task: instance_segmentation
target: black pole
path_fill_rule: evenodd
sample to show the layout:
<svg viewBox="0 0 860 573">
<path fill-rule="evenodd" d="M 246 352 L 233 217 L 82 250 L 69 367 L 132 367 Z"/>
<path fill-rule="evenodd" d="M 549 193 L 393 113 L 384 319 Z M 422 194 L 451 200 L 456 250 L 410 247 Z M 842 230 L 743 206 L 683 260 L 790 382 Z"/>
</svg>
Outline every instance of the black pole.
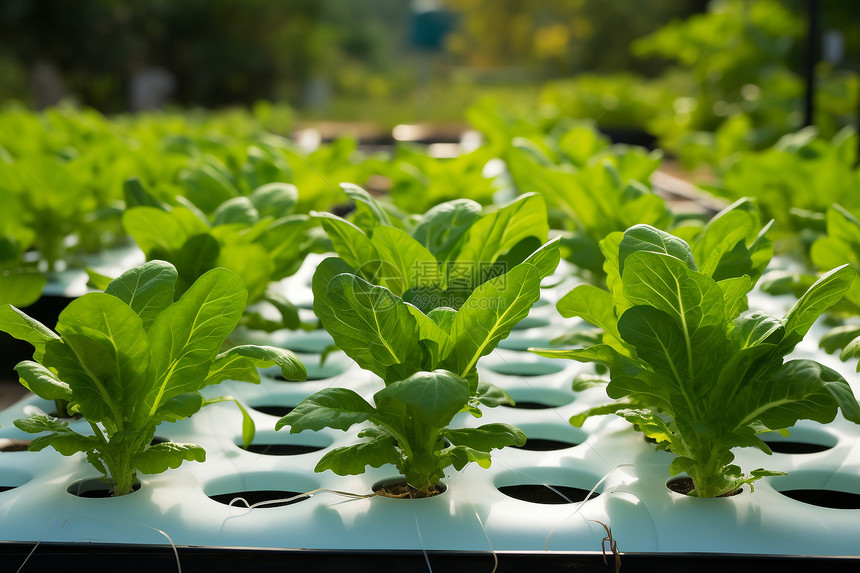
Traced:
<svg viewBox="0 0 860 573">
<path fill-rule="evenodd" d="M 804 122 L 806 126 L 814 125 L 815 83 L 815 69 L 818 59 L 818 50 L 819 44 L 818 31 L 819 27 L 818 23 L 819 17 L 818 0 L 808 0 L 808 23 L 807 42 L 806 73 L 805 116 Z"/>
</svg>

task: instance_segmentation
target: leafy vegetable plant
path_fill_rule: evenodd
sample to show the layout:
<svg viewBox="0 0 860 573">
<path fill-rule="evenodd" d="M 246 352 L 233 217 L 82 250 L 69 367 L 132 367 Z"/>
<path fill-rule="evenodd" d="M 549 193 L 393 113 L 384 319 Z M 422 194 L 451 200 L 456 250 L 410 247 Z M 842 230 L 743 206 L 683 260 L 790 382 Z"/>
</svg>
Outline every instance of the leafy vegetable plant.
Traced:
<svg viewBox="0 0 860 573">
<path fill-rule="evenodd" d="M 312 213 L 318 217 L 345 269 L 370 283 L 385 287 L 393 294 L 426 312 L 439 307 L 459 308 L 476 288 L 490 279 L 504 275 L 540 248 L 547 238 L 548 228 L 545 203 L 539 195 L 528 194 L 494 211 L 483 213 L 480 204 L 465 198 L 438 204 L 422 216 L 402 220 L 390 214 L 365 191 L 352 185 L 343 184 L 344 191 L 357 203 L 352 222 L 328 213 Z M 544 277 L 553 271 L 553 267 L 545 269 Z"/>
<path fill-rule="evenodd" d="M 602 242 L 610 288 L 608 292 L 588 286 L 577 287 L 558 304 L 562 313 L 581 317 L 606 331 L 601 344 L 577 350 L 535 351 L 545 356 L 604 363 L 611 370 L 607 394 L 618 401 L 574 416 L 570 422 L 580 426 L 588 416 L 617 413 L 676 456 L 669 469 L 673 475 L 684 471 L 694 480 L 693 496 L 716 497 L 774 472 L 757 469 L 746 475 L 733 461 L 732 447 L 756 447 L 769 454 L 771 449 L 756 434 L 788 428 L 801 418 L 827 423 L 833 420 L 839 408 L 847 419 L 860 423 L 860 409 L 846 381 L 836 372 L 811 360 L 784 361 L 821 313 L 838 301 L 854 279 L 854 271 L 843 265 L 819 279 L 784 317 L 773 317 L 757 311 L 746 311 L 746 295 L 771 255 L 762 234 L 748 247 L 744 241 L 750 229 L 727 225 L 729 212 L 708 227 L 692 248 L 683 240 L 649 226 L 635 226 L 621 234 L 610 235 Z"/>
<path fill-rule="evenodd" d="M 848 263 L 856 271 L 860 270 L 860 221 L 850 212 L 837 204 L 833 204 L 826 213 L 826 235 L 816 240 L 812 245 L 810 251 L 810 259 L 817 269 L 827 269 Z M 829 353 L 842 349 L 840 357 L 843 361 L 860 356 L 860 325 L 847 323 L 833 328 L 820 339 L 820 346 Z M 795 291 L 805 288 L 817 279 L 815 275 L 785 273 L 776 271 L 765 276 L 771 280 L 768 286 L 770 292 Z M 830 314 L 838 319 L 860 316 L 860 284 L 856 280 L 848 289 L 841 300 L 830 309 Z"/>
<path fill-rule="evenodd" d="M 512 402 L 503 390 L 478 380 L 477 361 L 496 347 L 527 314 L 540 295 L 540 280 L 552 273 L 559 261 L 558 240 L 551 241 L 530 253 L 524 260 L 470 289 L 458 308 L 434 302 L 453 300 L 439 281 L 445 274 L 433 252 L 454 259 L 453 252 L 471 253 L 457 260 L 496 261 L 513 250 L 541 224 L 540 215 L 526 210 L 542 204 L 537 196 L 527 197 L 482 219 L 458 201 L 428 214 L 413 234 L 423 238 L 423 244 L 404 231 L 379 222 L 370 237 L 349 222 L 331 218 L 328 231 L 347 260 L 333 257 L 321 262 L 313 279 L 314 310 L 339 347 L 360 366 L 378 375 L 387 386 L 374 396 L 374 407 L 350 389 L 329 388 L 310 396 L 277 424 L 277 429 L 289 425 L 291 432 L 332 427 L 345 430 L 356 423 L 368 421 L 375 426 L 360 433 L 365 442 L 329 451 L 316 466 L 317 471 L 331 470 L 340 475 L 362 473 L 365 467 L 394 463 L 420 495 L 427 495 L 450 464 L 459 469 L 472 460 L 487 466 L 491 449 L 521 443 L 526 437 L 512 426 L 492 424 L 470 429 L 446 429 L 456 412 L 467 411 L 479 418 L 481 405 L 492 406 Z M 383 263 L 395 264 L 404 274 L 367 273 L 382 285 L 365 280 L 348 261 L 361 263 L 361 253 L 377 252 Z M 423 309 L 396 293 L 413 293 L 424 284 L 444 296 L 425 299 Z M 414 261 L 426 262 L 431 280 L 407 282 Z M 363 208 L 372 209 L 375 204 L 368 201 Z M 515 219 L 529 214 L 522 223 Z M 345 237 L 334 235 L 341 229 Z"/>
<path fill-rule="evenodd" d="M 269 183 L 257 188 L 247 196 L 242 195 L 229 198 L 215 208 L 210 218 L 188 201 L 172 207 L 165 205 L 144 190 L 139 182 L 131 179 L 126 185 L 127 210 L 123 216 L 123 224 L 150 260 L 159 259 L 171 262 L 178 271 L 176 297 L 180 296 L 199 277 L 208 270 L 218 267 L 228 268 L 239 275 L 249 292 L 249 302 L 267 301 L 277 308 L 283 319 L 279 322 L 266 321 L 259 313 L 247 312 L 243 320 L 247 326 L 269 330 L 285 327 L 293 329 L 308 326 L 301 322 L 296 308 L 282 296 L 268 289 L 270 283 L 290 275 L 297 270 L 315 242 L 308 232 L 311 225 L 308 215 L 291 214 L 299 197 L 294 186 L 281 183 Z"/>
<path fill-rule="evenodd" d="M 206 272 L 173 302 L 178 273 L 170 263 L 154 260 L 122 274 L 108 285 L 104 293 L 89 293 L 71 302 L 59 317 L 56 333 L 9 304 L 0 308 L 0 329 L 35 346 L 34 361 L 24 361 L 15 366 L 22 384 L 42 398 L 67 400 L 69 411 L 79 413 L 89 424 L 93 434 L 81 435 L 65 423 L 50 416 L 36 415 L 14 422 L 17 427 L 29 433 L 50 432 L 33 440 L 29 449 L 37 451 L 49 446 L 66 455 L 85 451 L 88 460 L 114 487 L 114 496 L 130 493 L 137 473 L 160 473 L 188 461 L 204 461 L 206 452 L 198 445 L 167 442 L 150 446 L 156 427 L 162 422 L 172 422 L 188 417 L 207 404 L 235 399 L 228 396 L 205 399 L 199 390 L 228 379 L 259 383 L 257 367 L 279 365 L 285 379 L 305 379 L 304 366 L 288 351 L 272 347 L 238 346 L 221 352 L 222 343 L 236 325 L 246 304 L 247 293 L 238 275 L 221 267 Z M 243 433 L 246 444 L 253 440 L 254 425 L 240 404 L 244 418 Z"/>
<path fill-rule="evenodd" d="M 490 450 L 510 445 L 524 445 L 526 437 L 520 429 L 507 424 L 488 424 L 475 428 L 447 429 L 454 415 L 462 410 L 470 400 L 469 382 L 448 370 L 436 370 L 432 372 L 418 372 L 402 380 L 394 382 L 375 394 L 373 406 L 352 390 L 341 388 L 329 388 L 312 395 L 276 424 L 276 430 L 288 425 L 292 433 L 329 427 L 345 430 L 358 423 L 369 422 L 373 426 L 360 431 L 359 437 L 368 439 L 358 444 L 337 448 L 324 455 L 314 469 L 319 472 L 329 469 L 340 475 L 364 473 L 366 466 L 378 467 L 392 463 L 406 479 L 413 497 L 427 497 L 433 494 L 447 467 L 452 466 L 458 470 L 470 462 L 476 462 L 483 467 L 490 467 Z"/>
</svg>

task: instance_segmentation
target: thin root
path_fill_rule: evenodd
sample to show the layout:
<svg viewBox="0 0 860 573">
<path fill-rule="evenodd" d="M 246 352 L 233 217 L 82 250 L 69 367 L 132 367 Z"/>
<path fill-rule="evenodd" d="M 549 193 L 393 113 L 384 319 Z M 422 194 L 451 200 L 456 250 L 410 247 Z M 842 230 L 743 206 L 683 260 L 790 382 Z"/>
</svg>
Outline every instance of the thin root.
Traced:
<svg viewBox="0 0 860 573">
<path fill-rule="evenodd" d="M 607 534 L 607 536 L 602 539 L 601 546 L 604 564 L 608 564 L 606 553 L 606 543 L 609 542 L 609 547 L 611 552 L 614 557 L 615 565 L 615 573 L 619 573 L 621 568 L 621 557 L 617 547 L 617 544 L 612 535 L 611 528 L 604 523 L 598 520 L 589 520 L 595 523 L 597 523 L 603 527 Z"/>
</svg>

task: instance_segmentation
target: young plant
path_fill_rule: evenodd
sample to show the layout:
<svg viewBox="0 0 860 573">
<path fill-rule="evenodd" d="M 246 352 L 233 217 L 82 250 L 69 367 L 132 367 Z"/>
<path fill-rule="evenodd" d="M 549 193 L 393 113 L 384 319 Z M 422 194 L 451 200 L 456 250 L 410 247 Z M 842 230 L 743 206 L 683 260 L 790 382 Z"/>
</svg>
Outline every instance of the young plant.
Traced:
<svg viewBox="0 0 860 573">
<path fill-rule="evenodd" d="M 502 424 L 490 424 L 471 429 L 446 429 L 455 413 L 465 410 L 480 418 L 480 406 L 494 406 L 513 402 L 503 390 L 478 379 L 477 362 L 507 336 L 540 297 L 540 280 L 552 273 L 559 261 L 558 240 L 550 241 L 513 268 L 477 286 L 457 309 L 441 305 L 425 312 L 388 289 L 360 278 L 346 261 L 333 257 L 322 261 L 313 278 L 314 310 L 338 346 L 360 366 L 380 376 L 386 387 L 374 396 L 374 407 L 349 389 L 329 388 L 312 395 L 276 424 L 278 429 L 289 425 L 291 433 L 330 427 L 346 430 L 356 423 L 369 421 L 376 427 L 359 433 L 367 441 L 328 452 L 317 465 L 316 472 L 330 469 L 340 475 L 362 473 L 365 467 L 394 463 L 420 497 L 428 494 L 451 464 L 458 470 L 471 460 L 488 466 L 492 449 L 522 443 L 526 437 L 518 429 Z"/>
<path fill-rule="evenodd" d="M 0 308 L 0 329 L 35 346 L 34 361 L 24 361 L 15 366 L 23 385 L 44 399 L 69 401 L 68 411 L 80 414 L 89 424 L 93 434 L 79 434 L 62 421 L 41 414 L 15 421 L 17 427 L 29 433 L 51 432 L 32 441 L 30 450 L 37 451 L 49 446 L 66 456 L 85 451 L 88 460 L 114 487 L 114 496 L 130 493 L 137 473 L 154 474 L 179 466 L 182 461 L 204 461 L 206 452 L 198 445 L 167 442 L 150 446 L 157 425 L 187 418 L 209 403 L 235 400 L 228 396 L 205 399 L 199 390 L 228 379 L 259 383 L 257 368 L 278 364 L 285 379 L 305 379 L 304 366 L 288 351 L 272 347 L 238 346 L 221 352 L 222 343 L 239 321 L 248 295 L 239 276 L 221 267 L 205 273 L 174 303 L 178 273 L 171 264 L 161 261 L 152 261 L 122 274 L 108 285 L 104 293 L 89 293 L 71 302 L 59 316 L 56 333 L 9 304 Z M 243 435 L 246 444 L 253 440 L 254 425 L 240 404 L 244 418 Z"/>
<path fill-rule="evenodd" d="M 673 475 L 684 472 L 694 481 L 693 496 L 717 497 L 773 473 L 759 468 L 746 475 L 733 461 L 733 447 L 756 447 L 769 454 L 771 450 L 756 434 L 788 428 L 801 419 L 832 422 L 839 408 L 847 419 L 860 423 L 860 409 L 847 382 L 836 372 L 812 360 L 783 361 L 805 335 L 819 315 L 841 298 L 855 276 L 847 265 L 833 270 L 815 283 L 783 318 L 747 310 L 746 295 L 754 283 L 749 273 L 739 273 L 763 253 L 742 242 L 749 229 L 736 230 L 733 244 L 731 226 L 716 249 L 693 248 L 678 238 L 648 226 L 634 226 L 621 236 L 610 235 L 602 242 L 611 292 L 578 286 L 564 301 L 568 310 L 605 330 L 603 342 L 590 348 L 536 352 L 546 356 L 602 363 L 611 370 L 607 394 L 617 402 L 585 411 L 570 420 L 580 426 L 588 416 L 613 413 L 623 417 L 663 448 L 677 455 L 669 468 Z M 763 260 L 758 262 L 752 275 L 758 277 Z M 703 259 L 693 255 L 711 253 Z"/>
<path fill-rule="evenodd" d="M 36 261 L 26 261 L 24 254 L 35 240 L 35 233 L 18 220 L 20 212 L 16 201 L 11 197 L 4 197 L 5 208 L 0 213 L 0 304 L 12 304 L 18 306 L 27 306 L 39 299 L 46 281 L 45 275 L 39 272 Z"/>
<path fill-rule="evenodd" d="M 512 445 L 523 445 L 527 438 L 521 430 L 508 424 L 495 423 L 473 428 L 451 429 L 447 427 L 453 417 L 465 407 L 470 399 L 470 386 L 467 380 L 448 370 L 436 370 L 432 372 L 418 372 L 404 379 L 391 383 L 373 396 L 373 406 L 352 390 L 341 388 L 328 388 L 309 397 L 276 424 L 276 430 L 289 425 L 291 434 L 307 430 L 317 431 L 327 427 L 345 430 L 358 423 L 369 422 L 372 426 L 361 431 L 357 436 L 368 439 L 360 443 L 337 448 L 326 453 L 314 468 L 318 473 L 329 469 L 339 475 L 362 474 L 367 466 L 379 467 L 385 464 L 394 464 L 410 487 L 411 497 L 427 497 L 434 494 L 446 468 L 451 466 L 460 471 L 468 462 L 476 462 L 483 467 L 490 467 L 490 450 Z"/>
<path fill-rule="evenodd" d="M 394 295 L 421 309 L 425 314 L 438 307 L 459 308 L 475 289 L 490 279 L 502 276 L 539 249 L 546 240 L 548 232 L 545 203 L 539 195 L 531 194 L 525 195 L 506 205 L 484 214 L 479 204 L 466 198 L 439 204 L 423 215 L 404 221 L 392 216 L 365 191 L 352 185 L 344 184 L 342 189 L 355 201 L 356 207 L 352 222 L 328 213 L 312 213 L 319 219 L 343 265 L 344 271 L 387 289 Z"/>
<path fill-rule="evenodd" d="M 281 328 L 314 328 L 301 322 L 296 307 L 278 293 L 268 290 L 269 284 L 295 273 L 315 242 L 308 232 L 311 225 L 308 215 L 291 214 L 298 198 L 296 188 L 290 184 L 270 183 L 257 188 L 250 195 L 231 197 L 216 207 L 210 218 L 189 202 L 171 207 L 165 205 L 144 190 L 139 182 L 130 179 L 126 185 L 127 210 L 123 216 L 123 225 L 144 252 L 148 260 L 159 259 L 169 261 L 178 271 L 176 297 L 180 296 L 199 277 L 208 270 L 218 267 L 228 268 L 240 276 L 249 292 L 249 303 L 265 301 L 275 306 L 281 315 L 281 321 L 273 322 L 250 310 L 243 317 L 243 325 L 269 331 Z"/>
<path fill-rule="evenodd" d="M 609 233 L 622 231 L 635 224 L 647 224 L 668 230 L 676 221 L 662 198 L 652 192 L 647 183 L 661 161 L 661 154 L 635 147 L 614 146 L 601 150 L 578 164 L 572 163 L 570 155 L 561 155 L 555 160 L 532 141 L 516 138 L 507 152 L 506 160 L 516 186 L 520 192 L 537 192 L 546 200 L 553 228 L 563 229 L 566 233 L 562 246 L 562 255 L 577 267 L 590 283 L 602 285 L 605 279 L 599 243 Z M 574 140 L 568 147 L 578 144 L 576 133 L 590 134 L 589 128 L 583 125 L 579 130 L 573 129 L 565 136 Z"/>
<path fill-rule="evenodd" d="M 837 204 L 833 204 L 828 210 L 826 216 L 827 234 L 814 242 L 810 250 L 810 259 L 817 269 L 827 269 L 848 263 L 856 271 L 860 270 L 860 221 L 850 212 Z M 844 361 L 860 356 L 860 326 L 850 323 L 834 327 L 821 338 L 820 345 L 829 354 L 841 349 L 840 358 Z M 832 317 L 845 318 L 860 316 L 860 281 L 854 281 L 841 300 L 829 310 Z M 784 288 L 787 284 L 791 291 L 803 287 L 817 279 L 814 275 L 783 275 L 782 279 L 771 283 L 772 288 L 778 284 Z"/>
</svg>

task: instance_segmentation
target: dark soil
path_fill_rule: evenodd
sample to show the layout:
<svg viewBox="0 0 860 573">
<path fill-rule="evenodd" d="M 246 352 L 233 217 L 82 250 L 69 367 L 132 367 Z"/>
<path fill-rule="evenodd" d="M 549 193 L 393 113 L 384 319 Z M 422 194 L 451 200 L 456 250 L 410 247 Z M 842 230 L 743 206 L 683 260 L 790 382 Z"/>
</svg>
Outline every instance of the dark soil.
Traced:
<svg viewBox="0 0 860 573">
<path fill-rule="evenodd" d="M 684 495 L 689 495 L 694 488 L 692 479 L 688 477 L 681 477 L 670 480 L 666 485 L 669 489 L 677 493 Z M 717 497 L 730 497 L 742 493 L 743 489 L 741 487 Z"/>
<path fill-rule="evenodd" d="M 447 489 L 443 486 L 438 484 L 433 487 L 428 496 L 426 493 L 416 489 L 409 485 L 403 480 L 384 482 L 379 484 L 373 488 L 377 495 L 401 499 L 416 499 L 428 497 L 432 497 L 442 494 Z"/>
<path fill-rule="evenodd" d="M 15 452 L 26 451 L 31 441 L 29 440 L 2 438 L 0 441 L 0 452 Z"/>
</svg>

